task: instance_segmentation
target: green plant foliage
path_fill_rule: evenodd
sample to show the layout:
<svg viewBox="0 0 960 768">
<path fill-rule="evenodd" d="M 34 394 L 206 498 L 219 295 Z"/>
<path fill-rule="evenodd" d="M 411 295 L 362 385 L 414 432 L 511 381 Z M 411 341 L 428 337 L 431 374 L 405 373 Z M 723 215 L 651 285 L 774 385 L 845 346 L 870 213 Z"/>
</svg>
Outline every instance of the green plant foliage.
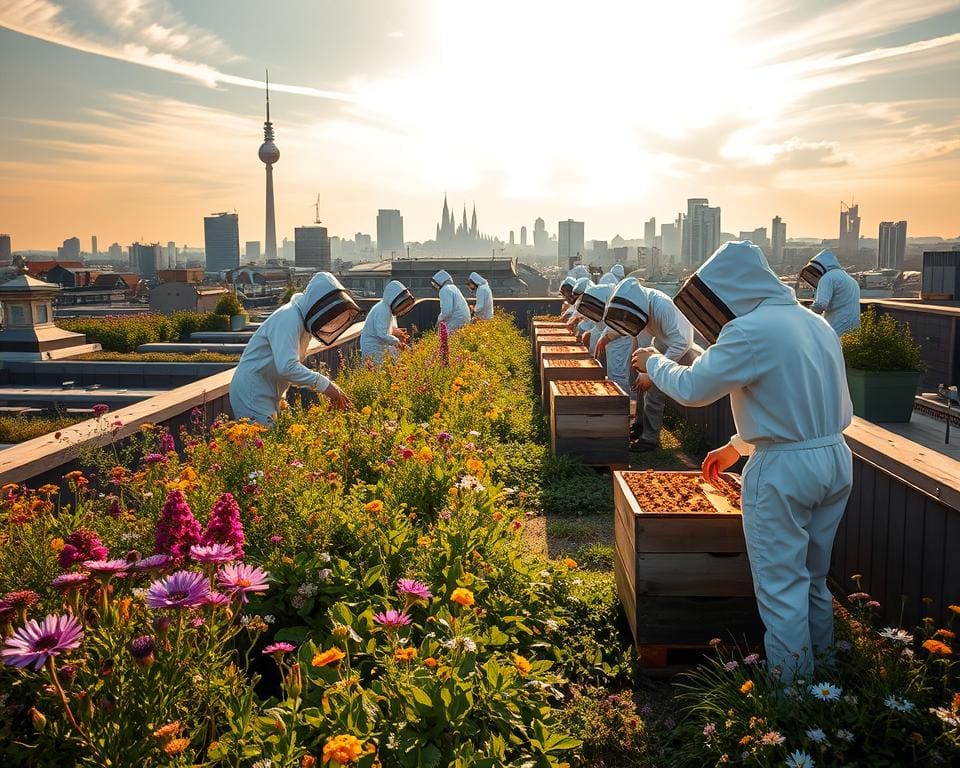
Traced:
<svg viewBox="0 0 960 768">
<path fill-rule="evenodd" d="M 70 359 L 105 362 L 165 363 L 236 363 L 241 355 L 210 352 L 182 353 L 160 352 L 140 353 L 136 352 L 95 352 L 84 354 Z"/>
<path fill-rule="evenodd" d="M 840 338 L 847 367 L 867 371 L 914 371 L 921 372 L 926 369 L 919 344 L 915 341 L 907 324 L 898 322 L 888 314 L 878 314 L 872 307 L 861 315 L 860 325 L 858 329 L 846 333 Z"/>
<path fill-rule="evenodd" d="M 50 415 L 27 416 L 29 417 L 6 415 L 0 416 L 0 443 L 17 444 L 67 427 L 89 418 L 89 416 L 80 414 L 54 414 Z"/>
<path fill-rule="evenodd" d="M 218 315 L 232 316 L 246 313 L 243 306 L 236 294 L 229 292 L 221 297 L 218 301 L 214 311 Z"/>
<path fill-rule="evenodd" d="M 56 323 L 65 330 L 85 334 L 89 343 L 99 343 L 105 352 L 134 352 L 140 344 L 163 342 L 177 342 L 188 339 L 191 333 L 198 331 L 220 331 L 229 329 L 229 318 L 220 315 L 189 312 L 178 312 L 168 316 L 153 314 L 95 318 L 75 318 L 60 320 Z"/>
</svg>

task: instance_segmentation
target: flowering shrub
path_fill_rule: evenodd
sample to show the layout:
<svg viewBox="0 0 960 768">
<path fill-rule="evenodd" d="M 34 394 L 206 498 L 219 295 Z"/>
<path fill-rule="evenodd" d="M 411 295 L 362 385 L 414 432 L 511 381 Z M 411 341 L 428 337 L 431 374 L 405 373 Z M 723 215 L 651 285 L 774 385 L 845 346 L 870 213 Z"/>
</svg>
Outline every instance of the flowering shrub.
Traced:
<svg viewBox="0 0 960 768">
<path fill-rule="evenodd" d="M 183 311 L 167 315 L 149 314 L 95 318 L 72 318 L 57 321 L 60 327 L 73 332 L 85 334 L 88 342 L 100 344 L 105 352 L 134 352 L 139 345 L 148 343 L 180 341 L 196 331 L 220 331 L 229 329 L 229 318 L 216 314 L 209 314 Z"/>
</svg>

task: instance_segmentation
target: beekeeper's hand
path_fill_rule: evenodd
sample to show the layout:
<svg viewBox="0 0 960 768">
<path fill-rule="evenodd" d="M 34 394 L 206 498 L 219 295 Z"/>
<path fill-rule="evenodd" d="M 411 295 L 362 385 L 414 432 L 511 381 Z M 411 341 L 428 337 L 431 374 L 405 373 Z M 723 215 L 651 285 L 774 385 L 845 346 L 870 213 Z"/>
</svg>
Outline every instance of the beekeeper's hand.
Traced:
<svg viewBox="0 0 960 768">
<path fill-rule="evenodd" d="M 347 410 L 353 408 L 353 403 L 349 398 L 334 382 L 330 382 L 327 388 L 323 393 L 330 401 L 334 408 L 340 410 Z"/>
<path fill-rule="evenodd" d="M 633 352 L 632 359 L 632 367 L 637 370 L 642 372 L 646 372 L 646 366 L 649 359 L 652 355 L 659 354 L 658 350 L 654 347 L 642 347 Z"/>
<path fill-rule="evenodd" d="M 641 393 L 649 391 L 653 386 L 653 382 L 647 373 L 640 373 L 633 385 L 633 389 Z"/>
<path fill-rule="evenodd" d="M 740 453 L 730 442 L 724 446 L 709 452 L 706 457 L 702 465 L 702 474 L 704 479 L 708 482 L 713 483 L 717 481 L 721 473 L 726 471 L 740 459 Z"/>
</svg>

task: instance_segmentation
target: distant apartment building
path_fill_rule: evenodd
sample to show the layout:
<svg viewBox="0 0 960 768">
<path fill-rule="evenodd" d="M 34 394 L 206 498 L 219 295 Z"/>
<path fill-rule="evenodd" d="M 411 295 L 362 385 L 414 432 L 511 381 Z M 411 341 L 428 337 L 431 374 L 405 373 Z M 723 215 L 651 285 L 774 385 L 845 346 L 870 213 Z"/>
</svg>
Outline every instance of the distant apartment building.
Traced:
<svg viewBox="0 0 960 768">
<path fill-rule="evenodd" d="M 652 248 L 656 246 L 656 240 L 657 236 L 656 231 L 656 220 L 655 217 L 645 222 L 644 227 L 644 245 L 648 248 Z"/>
<path fill-rule="evenodd" d="M 858 214 L 859 209 L 858 205 L 848 206 L 841 202 L 841 211 L 840 216 L 838 256 L 848 259 L 855 259 L 859 253 L 860 227 L 861 219 Z"/>
<path fill-rule="evenodd" d="M 115 242 L 109 246 L 107 251 L 108 259 L 115 262 L 123 260 L 123 250 L 119 243 Z"/>
<path fill-rule="evenodd" d="M 379 209 L 376 222 L 377 228 L 377 250 L 380 257 L 393 255 L 400 257 L 404 251 L 403 219 L 399 210 L 391 209 Z"/>
<path fill-rule="evenodd" d="M 907 224 L 906 220 L 895 222 L 883 222 L 879 224 L 877 268 L 902 270 L 905 256 Z"/>
<path fill-rule="evenodd" d="M 545 227 L 545 221 L 541 218 L 537 218 L 535 221 L 533 235 L 535 253 L 538 255 L 548 255 L 550 251 L 550 237 Z"/>
<path fill-rule="evenodd" d="M 206 268 L 207 273 L 221 273 L 238 267 L 240 262 L 239 227 L 237 214 L 223 212 L 204 217 L 204 229 Z"/>
<path fill-rule="evenodd" d="M 592 255 L 591 262 L 605 268 L 613 266 L 608 245 L 608 241 L 604 240 L 592 240 L 591 245 Z"/>
<path fill-rule="evenodd" d="M 558 266 L 563 270 L 569 269 L 574 264 L 578 263 L 585 249 L 584 244 L 584 222 L 569 220 L 558 222 Z"/>
<path fill-rule="evenodd" d="M 218 302 L 228 291 L 222 287 L 205 287 L 195 284 L 183 282 L 170 282 L 160 284 L 151 288 L 149 294 L 149 305 L 151 311 L 161 314 L 170 314 L 180 311 L 186 311 L 208 313 L 213 312 Z"/>
<path fill-rule="evenodd" d="M 64 240 L 62 246 L 58 247 L 58 260 L 80 260 L 80 241 L 78 237 L 74 237 Z"/>
<path fill-rule="evenodd" d="M 99 255 L 98 243 L 98 239 L 96 235 L 91 235 L 91 253 L 94 258 Z"/>
<path fill-rule="evenodd" d="M 681 243 L 680 226 L 676 223 L 670 223 L 661 225 L 661 253 L 667 257 L 675 258 L 680 256 Z"/>
<path fill-rule="evenodd" d="M 521 226 L 520 233 L 520 246 L 524 248 L 527 247 L 527 229 L 525 225 Z"/>
<path fill-rule="evenodd" d="M 261 250 L 261 246 L 260 241 L 245 241 L 245 263 L 254 264 L 260 262 Z"/>
<path fill-rule="evenodd" d="M 767 227 L 761 227 L 751 231 L 740 231 L 738 240 L 747 240 L 758 246 L 766 253 L 770 248 L 770 243 L 767 234 Z"/>
<path fill-rule="evenodd" d="M 168 241 L 165 250 L 165 263 L 166 269 L 173 269 L 176 267 L 177 253 L 176 245 L 174 241 Z"/>
<path fill-rule="evenodd" d="M 318 270 L 331 270 L 331 246 L 326 227 L 315 225 L 309 225 L 295 228 L 295 266 L 311 268 Z"/>
<path fill-rule="evenodd" d="M 12 257 L 11 242 L 11 238 L 9 234 L 0 234 L 0 261 L 5 263 L 11 261 Z"/>
<path fill-rule="evenodd" d="M 721 211 L 719 207 L 710 207 L 707 198 L 690 198 L 688 202 L 688 209 L 682 232 L 682 261 L 685 267 L 692 269 L 699 267 L 719 246 L 721 233 Z"/>
<path fill-rule="evenodd" d="M 777 216 L 772 219 L 771 226 L 771 261 L 775 264 L 782 264 L 784 260 L 784 251 L 786 244 L 786 222 L 783 222 L 780 216 Z"/>
<path fill-rule="evenodd" d="M 162 255 L 160 243 L 144 244 L 137 242 L 129 246 L 129 257 L 131 268 L 145 280 L 156 279 L 158 271 L 162 266 Z"/>
</svg>

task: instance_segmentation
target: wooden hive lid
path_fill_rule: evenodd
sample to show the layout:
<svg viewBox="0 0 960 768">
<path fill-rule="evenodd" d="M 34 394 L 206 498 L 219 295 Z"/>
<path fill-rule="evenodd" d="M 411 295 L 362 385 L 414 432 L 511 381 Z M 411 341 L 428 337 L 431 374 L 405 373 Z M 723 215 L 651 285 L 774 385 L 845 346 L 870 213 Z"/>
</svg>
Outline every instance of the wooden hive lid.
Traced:
<svg viewBox="0 0 960 768">
<path fill-rule="evenodd" d="M 740 516 L 739 492 L 741 487 L 740 476 L 734 473 L 723 473 L 722 477 L 729 483 L 728 489 L 716 488 L 703 480 L 700 472 L 692 471 L 619 471 L 614 473 L 614 481 L 620 488 L 635 515 L 647 518 L 706 518 Z"/>
<path fill-rule="evenodd" d="M 589 368 L 602 369 L 601 365 L 595 358 L 578 358 L 574 359 L 568 358 L 556 358 L 548 357 L 543 360 L 543 365 L 544 369 L 555 368 L 553 369 L 564 368 L 579 368 L 584 369 Z"/>
<path fill-rule="evenodd" d="M 584 414 L 589 415 L 622 414 L 627 418 L 629 413 L 629 398 L 617 384 L 608 380 L 598 380 L 576 381 L 561 380 L 550 382 L 550 396 L 551 408 L 554 414 Z"/>
<path fill-rule="evenodd" d="M 541 347 L 541 354 L 545 355 L 558 356 L 568 354 L 578 354 L 587 353 L 588 349 L 582 345 L 562 345 L 552 344 Z"/>
</svg>

